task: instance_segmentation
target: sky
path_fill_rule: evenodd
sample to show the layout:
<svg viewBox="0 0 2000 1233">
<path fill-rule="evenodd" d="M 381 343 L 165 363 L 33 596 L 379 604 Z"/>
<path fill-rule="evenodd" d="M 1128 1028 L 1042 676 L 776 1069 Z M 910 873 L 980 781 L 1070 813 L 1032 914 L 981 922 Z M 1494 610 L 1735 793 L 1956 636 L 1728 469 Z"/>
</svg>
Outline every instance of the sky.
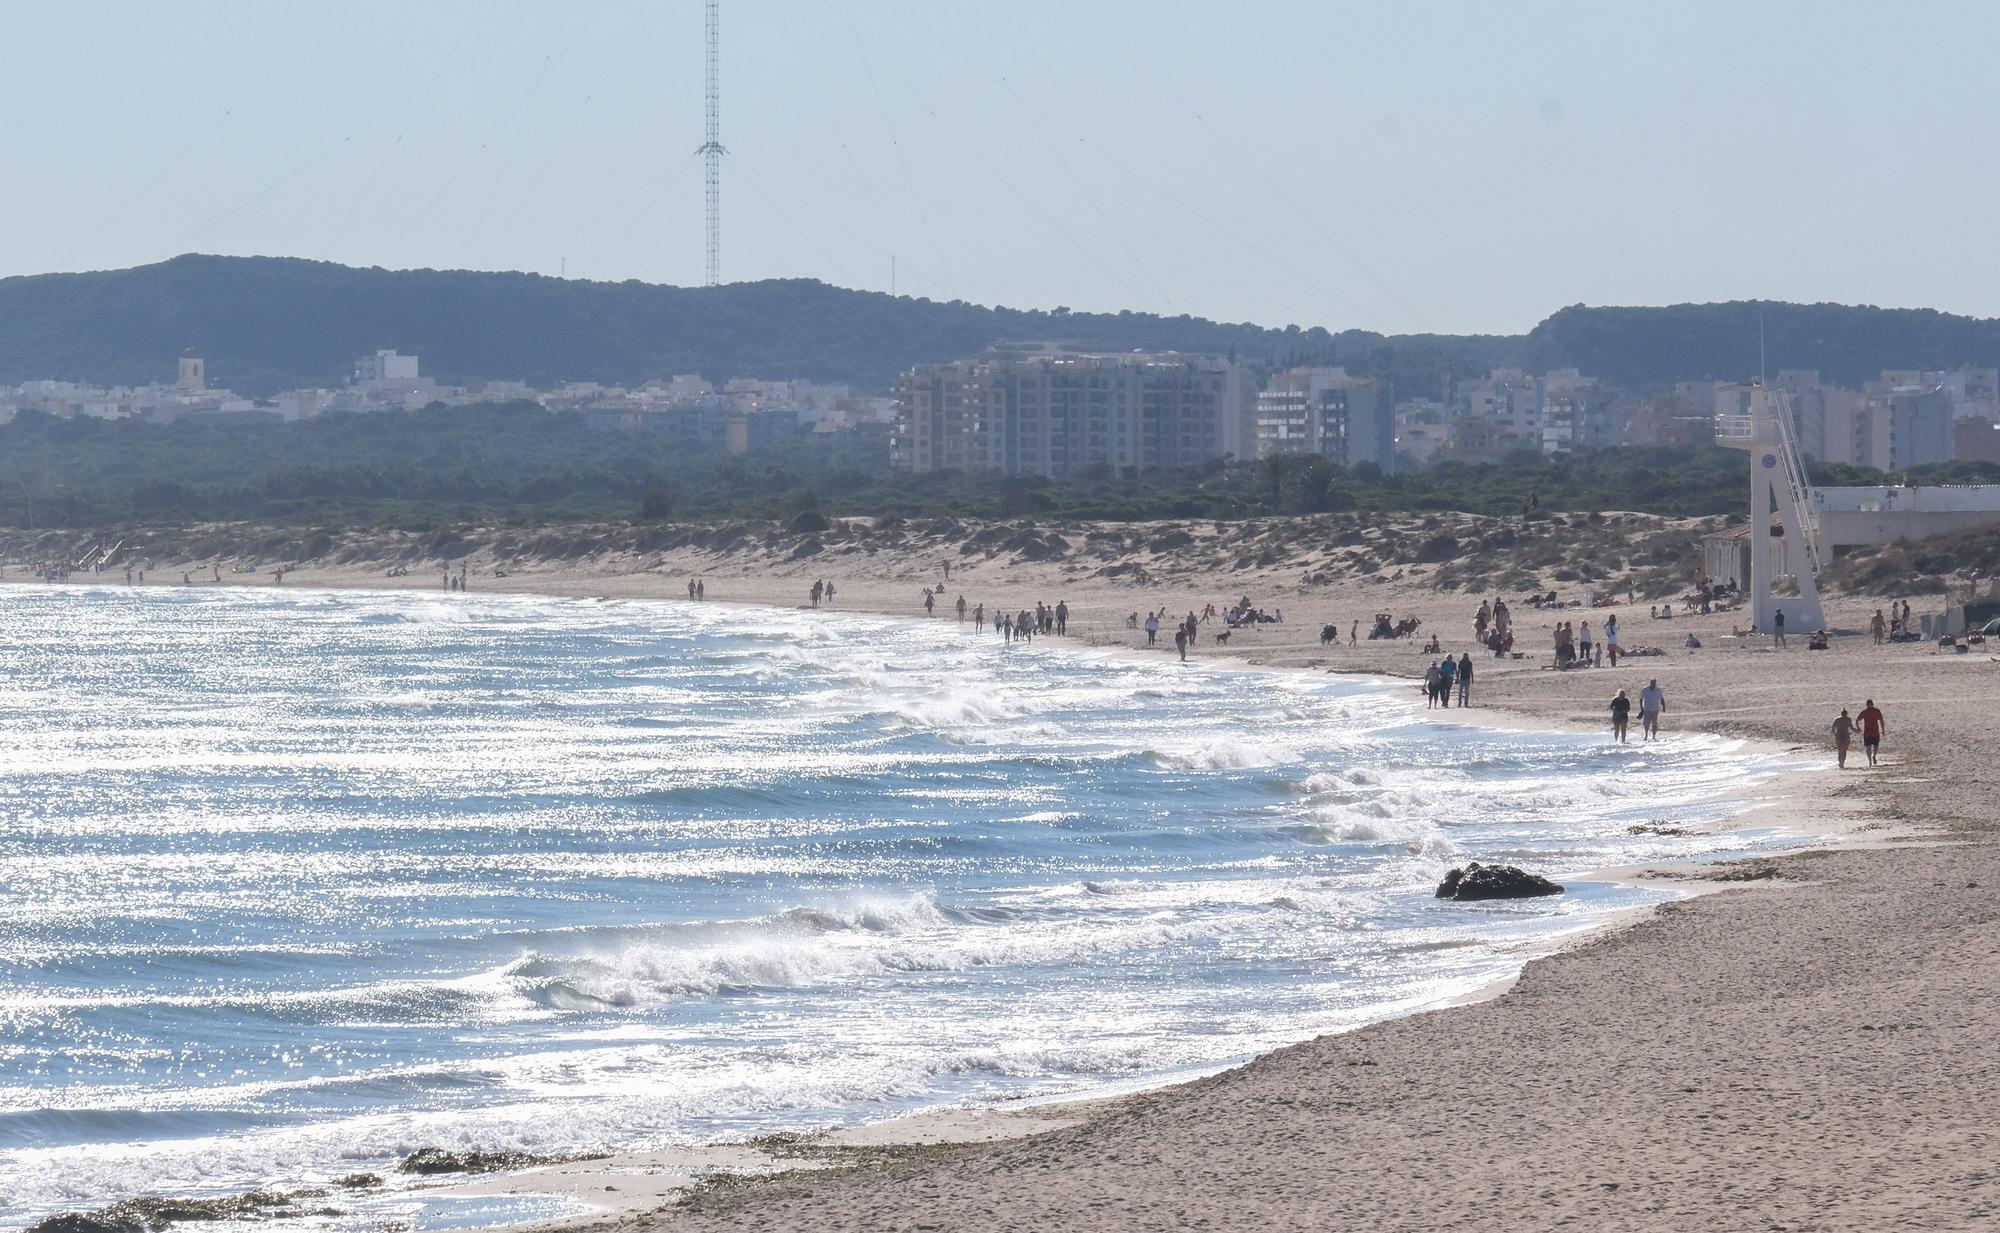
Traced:
<svg viewBox="0 0 2000 1233">
<path fill-rule="evenodd" d="M 1991 242 L 2000 5 L 1940 3 L 1430 3 L 1130 0 L 721 0 L 723 279 L 799 277 L 939 299 L 1403 332 L 1520 333 L 1560 307 L 1759 298 L 1881 304 L 2000 316 L 2000 246 Z M 698 0 L 0 0 L 8 47 L 0 103 L 0 276 L 142 265 L 186 252 L 297 256 L 363 266 L 524 270 L 576 278 L 698 284 L 704 279 L 702 5 Z"/>
</svg>

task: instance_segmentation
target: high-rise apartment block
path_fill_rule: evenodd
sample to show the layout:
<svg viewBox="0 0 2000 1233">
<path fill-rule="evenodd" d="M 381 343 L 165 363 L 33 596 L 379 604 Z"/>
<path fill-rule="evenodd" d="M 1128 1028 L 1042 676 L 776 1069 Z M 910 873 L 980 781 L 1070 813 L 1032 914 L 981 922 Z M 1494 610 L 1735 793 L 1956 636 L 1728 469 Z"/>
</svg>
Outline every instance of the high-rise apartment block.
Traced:
<svg viewBox="0 0 2000 1233">
<path fill-rule="evenodd" d="M 1296 368 L 1273 376 L 1257 396 L 1252 424 L 1252 457 L 1261 458 L 1287 454 L 1319 454 L 1338 466 L 1351 466 L 1367 460 L 1387 471 L 1394 471 L 1396 456 L 1396 419 L 1394 405 L 1383 387 L 1374 380 L 1351 377 L 1340 367 Z"/>
<path fill-rule="evenodd" d="M 1144 470 L 1194 464 L 1226 456 L 1246 456 L 1245 376 L 1241 367 L 1221 358 L 1164 353 L 1092 354 L 1045 349 L 1027 352 L 993 351 L 967 360 L 919 366 L 906 373 L 898 388 L 898 428 L 892 444 L 892 461 L 906 470 L 991 469 L 1046 476 L 1075 472 L 1095 464 Z"/>
</svg>

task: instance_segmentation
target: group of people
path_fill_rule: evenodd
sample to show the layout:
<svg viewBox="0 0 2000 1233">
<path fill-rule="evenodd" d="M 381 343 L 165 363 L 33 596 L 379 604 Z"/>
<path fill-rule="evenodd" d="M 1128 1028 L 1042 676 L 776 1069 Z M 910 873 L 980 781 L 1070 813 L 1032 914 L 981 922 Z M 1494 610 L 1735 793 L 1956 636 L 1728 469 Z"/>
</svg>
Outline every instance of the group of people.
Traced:
<svg viewBox="0 0 2000 1233">
<path fill-rule="evenodd" d="M 1890 615 L 1886 620 L 1881 609 L 1876 609 L 1869 625 L 1875 642 L 1879 644 L 1889 641 L 1906 641 L 1915 640 L 1921 636 L 1911 627 L 1910 605 L 1907 599 L 1890 604 Z"/>
<path fill-rule="evenodd" d="M 1424 682 L 1428 709 L 1451 707 L 1453 694 L 1456 690 L 1459 707 L 1470 706 L 1470 694 L 1474 673 L 1474 665 L 1469 653 L 1463 653 L 1456 661 L 1448 655 L 1431 663 L 1425 673 Z"/>
<path fill-rule="evenodd" d="M 1612 614 L 1604 621 L 1602 642 L 1594 638 L 1588 621 L 1558 623 L 1554 632 L 1554 653 L 1556 666 L 1560 669 L 1603 666 L 1607 654 L 1614 668 L 1620 653 L 1619 634 L 1616 614 Z"/>
<path fill-rule="evenodd" d="M 992 624 L 993 631 L 1002 635 L 1004 641 L 1029 640 L 1038 635 L 1066 635 L 1069 613 L 1066 601 L 1059 600 L 1053 607 L 1038 600 L 1033 611 L 1023 609 L 1015 613 L 996 611 Z M 970 609 L 970 616 L 976 627 L 985 628 L 984 606 L 982 602 Z M 968 618 L 967 602 L 962 595 L 956 601 L 957 615 L 962 622 Z"/>
</svg>

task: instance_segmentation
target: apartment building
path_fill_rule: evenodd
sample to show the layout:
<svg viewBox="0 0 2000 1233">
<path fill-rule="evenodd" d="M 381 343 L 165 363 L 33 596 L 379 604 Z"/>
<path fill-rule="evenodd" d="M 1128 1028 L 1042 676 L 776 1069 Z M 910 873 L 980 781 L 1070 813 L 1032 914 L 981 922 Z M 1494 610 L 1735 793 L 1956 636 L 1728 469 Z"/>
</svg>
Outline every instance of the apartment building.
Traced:
<svg viewBox="0 0 2000 1233">
<path fill-rule="evenodd" d="M 1170 353 L 1092 354 L 1044 348 L 1030 351 L 993 351 L 968 360 L 920 366 L 907 372 L 897 388 L 898 428 L 892 443 L 892 462 L 907 470 L 996 469 L 1025 474 L 1059 475 L 1097 464 L 1142 469 L 1190 465 L 1225 456 L 1246 456 L 1248 440 L 1243 369 L 1221 358 Z"/>
<path fill-rule="evenodd" d="M 1352 377 L 1339 367 L 1297 368 L 1275 375 L 1256 396 L 1250 456 L 1260 458 L 1284 454 L 1317 453 L 1339 467 L 1370 460 L 1389 472 L 1395 468 L 1397 432 L 1395 409 L 1386 389 L 1373 380 Z"/>
</svg>

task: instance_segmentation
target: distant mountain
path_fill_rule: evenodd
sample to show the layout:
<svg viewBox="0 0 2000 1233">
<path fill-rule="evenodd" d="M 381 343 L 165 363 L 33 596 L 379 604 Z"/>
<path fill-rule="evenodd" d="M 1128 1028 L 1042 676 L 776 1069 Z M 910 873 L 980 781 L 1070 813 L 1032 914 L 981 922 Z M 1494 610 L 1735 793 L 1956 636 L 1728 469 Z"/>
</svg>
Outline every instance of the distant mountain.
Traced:
<svg viewBox="0 0 2000 1233">
<path fill-rule="evenodd" d="M 355 357 L 382 347 L 419 354 L 426 372 L 443 380 L 519 378 L 541 387 L 575 379 L 627 385 L 682 372 L 845 381 L 864 391 L 886 390 L 912 364 L 962 357 L 999 342 L 1061 340 L 1107 349 L 1173 349 L 1231 355 L 1276 365 L 1337 362 L 1355 373 L 1393 379 L 1398 396 L 1438 395 L 1448 379 L 1511 363 L 1537 369 L 1572 365 L 1625 389 L 1645 389 L 1684 379 L 1742 379 L 1756 373 L 1761 316 L 1769 368 L 1816 367 L 1830 379 L 1857 383 L 1883 368 L 2000 364 L 2000 323 L 1919 310 L 1748 302 L 1656 308 L 1565 308 L 1523 336 L 1385 335 L 1289 326 L 1281 329 L 1133 312 L 1101 314 L 995 308 L 842 289 L 812 280 L 778 280 L 705 288 L 563 280 L 528 274 L 356 268 L 299 259 L 189 255 L 129 270 L 0 278 L 0 384 L 50 376 L 124 385 L 171 379 L 174 358 L 190 346 L 206 357 L 212 382 L 250 394 L 344 381 Z"/>
<path fill-rule="evenodd" d="M 128 385 L 170 378 L 175 357 L 188 347 L 204 355 L 212 382 L 250 394 L 342 381 L 358 356 L 382 347 L 421 355 L 425 372 L 443 379 L 520 378 L 540 387 L 570 380 L 630 384 L 692 371 L 717 380 L 737 375 L 846 381 L 865 391 L 884 390 L 910 365 L 971 355 L 996 342 L 1054 339 L 1116 350 L 1147 348 L 1230 354 L 1279 363 L 1344 360 L 1389 374 L 1407 354 L 1415 374 L 1457 361 L 1469 372 L 1500 355 L 1497 339 L 1395 340 L 1359 331 L 1335 337 L 1323 329 L 1273 328 L 1140 313 L 1096 314 L 992 308 L 841 289 L 811 280 L 778 280 L 703 288 L 561 280 L 531 274 L 359 268 L 299 259 L 191 255 L 127 270 L 0 279 L 0 384 L 48 376 Z"/>
</svg>

